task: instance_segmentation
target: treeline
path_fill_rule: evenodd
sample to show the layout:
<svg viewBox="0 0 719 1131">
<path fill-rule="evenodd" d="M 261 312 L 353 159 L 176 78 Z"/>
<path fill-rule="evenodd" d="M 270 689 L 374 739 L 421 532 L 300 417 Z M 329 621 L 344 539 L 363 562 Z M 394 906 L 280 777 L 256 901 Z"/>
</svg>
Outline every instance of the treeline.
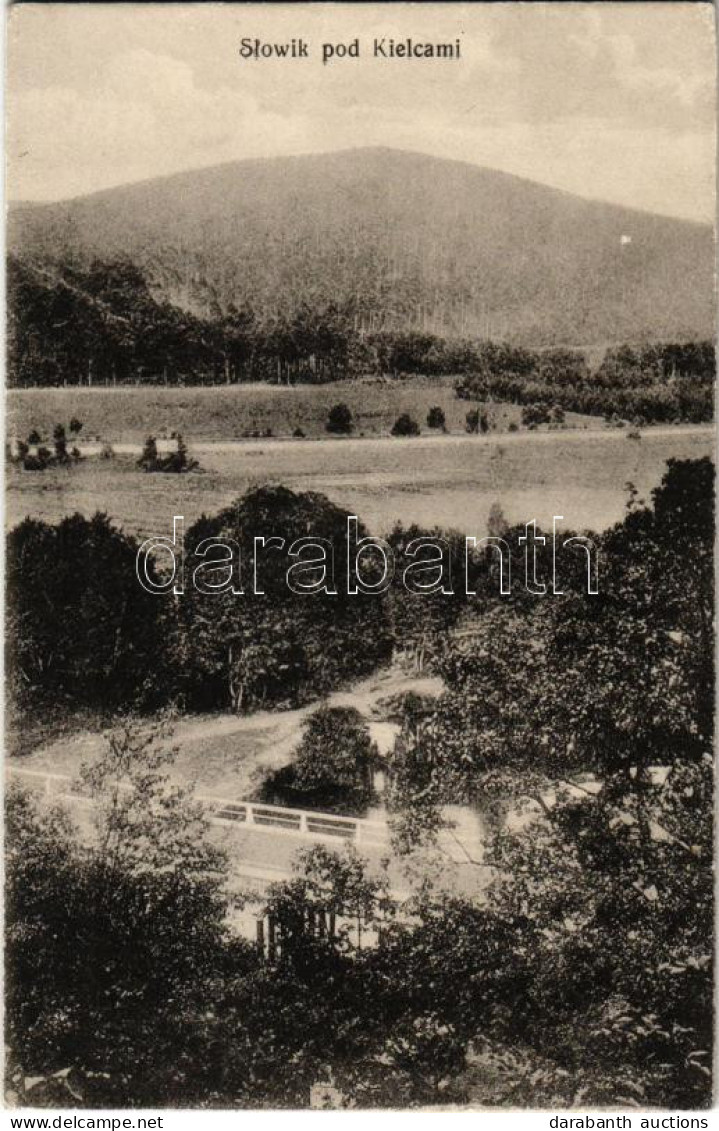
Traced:
<svg viewBox="0 0 719 1131">
<path fill-rule="evenodd" d="M 202 318 L 154 298 L 140 270 L 126 262 L 94 263 L 88 270 L 67 265 L 50 273 L 11 258 L 8 267 L 8 381 L 18 387 L 69 385 L 194 385 L 264 381 L 279 383 L 332 381 L 370 366 L 373 348 L 363 348 L 348 316 L 333 305 L 318 311 L 303 307 L 290 317 L 259 318 L 251 309 L 217 311 L 213 318 Z"/>
<path fill-rule="evenodd" d="M 7 536 L 8 676 L 17 702 L 27 706 L 58 705 L 109 710 L 132 708 L 151 710 L 170 703 L 186 710 L 230 709 L 239 712 L 263 706 L 297 706 L 370 672 L 400 653 L 420 671 L 441 664 L 454 630 L 499 605 L 531 606 L 540 599 L 524 585 L 525 554 L 536 554 L 536 577 L 586 599 L 590 577 L 585 552 L 553 545 L 551 532 L 531 550 L 523 544 L 524 526 L 510 527 L 496 504 L 490 513 L 489 534 L 504 541 L 502 556 L 492 544 L 470 551 L 458 532 L 397 524 L 387 537 L 394 573 L 380 592 L 362 591 L 385 578 L 385 560 L 381 552 L 365 548 L 356 565 L 356 547 L 368 532 L 358 523 L 354 545 L 348 539 L 348 514 L 318 493 L 296 493 L 279 486 L 254 489 L 215 516 L 203 516 L 187 530 L 176 552 L 179 576 L 162 596 L 140 585 L 136 569 L 138 544 L 101 513 L 88 520 L 77 513 L 53 525 L 27 518 Z M 166 553 L 147 558 L 147 586 L 168 584 Z M 317 565 L 317 547 L 288 553 L 295 540 L 312 538 L 325 547 L 326 560 Z M 607 557 L 606 536 L 592 536 L 593 559 Z M 325 583 L 328 591 L 308 592 L 295 587 L 301 569 L 303 586 Z M 349 590 L 349 571 L 361 577 L 359 592 Z"/>
<path fill-rule="evenodd" d="M 350 679 L 369 673 L 391 656 L 391 630 L 383 602 L 371 595 L 298 595 L 285 582 L 289 559 L 275 550 L 259 554 L 254 540 L 275 531 L 290 542 L 311 532 L 336 546 L 338 576 L 347 576 L 341 557 L 349 516 L 320 495 L 298 494 L 279 487 L 256 490 L 214 517 L 202 517 L 186 531 L 185 548 L 189 571 L 203 570 L 203 580 L 212 580 L 212 563 L 195 556 L 195 549 L 205 538 L 233 539 L 242 552 L 243 584 L 255 577 L 263 593 L 199 592 L 188 573 L 185 595 L 151 593 L 141 587 L 136 570 L 138 543 L 99 513 L 89 520 L 76 513 L 54 526 L 27 518 L 8 535 L 8 662 L 12 686 L 20 704 L 59 704 L 108 710 L 129 707 L 151 709 L 172 702 L 188 709 L 249 709 L 262 705 L 298 705 Z M 148 584 L 164 580 L 151 557 L 147 560 Z"/>
<path fill-rule="evenodd" d="M 694 342 L 608 349 L 599 369 L 591 369 L 583 352 L 564 349 L 536 352 L 504 343 L 450 339 L 419 331 L 360 331 L 350 310 L 331 304 L 319 309 L 301 305 L 292 315 L 259 316 L 251 307 L 216 309 L 212 318 L 197 316 L 154 297 L 139 269 L 127 262 L 97 263 L 86 269 L 67 265 L 51 273 L 10 257 L 8 268 L 8 384 L 17 387 L 69 385 L 195 385 L 262 381 L 282 384 L 327 382 L 363 374 L 461 376 L 458 395 L 477 399 L 493 398 L 528 405 L 557 406 L 566 410 L 652 422 L 703 421 L 712 419 L 715 361 L 712 343 Z"/>
<path fill-rule="evenodd" d="M 59 705 L 108 710 L 176 705 L 187 710 L 229 709 L 239 712 L 263 706 L 297 706 L 376 669 L 400 651 L 421 670 L 435 662 L 446 636 L 466 610 L 487 607 L 500 598 L 500 561 L 492 546 L 467 554 L 464 537 L 456 532 L 398 526 L 387 536 L 395 571 L 384 592 L 348 591 L 348 564 L 354 573 L 356 549 L 348 543 L 348 514 L 318 493 L 297 493 L 279 486 L 255 489 L 215 516 L 203 516 L 187 530 L 176 560 L 184 559 L 183 594 L 150 592 L 140 585 L 136 569 L 138 543 L 100 513 L 89 519 L 75 513 L 54 525 L 27 518 L 7 535 L 8 675 L 16 699 L 26 706 Z M 319 581 L 319 567 L 287 554 L 294 540 L 310 536 L 329 549 L 326 592 L 308 593 L 290 589 L 287 569 L 304 569 L 304 584 Z M 510 530 L 496 507 L 490 530 L 506 539 L 515 589 L 524 573 L 519 527 Z M 586 568 L 580 555 L 558 553 L 557 569 L 564 585 L 579 593 L 587 589 Z M 384 578 L 384 557 L 377 550 L 363 550 L 357 569 L 364 585 Z M 147 558 L 147 585 L 165 584 L 167 555 Z M 551 576 L 550 550 L 537 546 L 545 576 Z M 284 549 L 262 545 L 268 535 L 285 540 Z M 237 549 L 232 574 L 225 557 L 230 546 Z M 358 523 L 355 546 L 368 532 Z M 519 589 L 514 600 L 531 599 Z"/>
<path fill-rule="evenodd" d="M 216 305 L 213 318 L 198 317 L 166 302 L 157 302 L 138 267 L 126 262 L 96 263 L 87 269 L 65 265 L 51 273 L 10 257 L 8 264 L 8 356 L 9 384 L 19 387 L 98 384 L 193 385 L 263 381 L 282 384 L 327 382 L 364 373 L 441 375 L 468 372 L 476 365 L 479 354 L 471 343 L 450 341 L 430 333 L 414 331 L 360 331 L 350 310 L 332 304 L 316 309 L 301 305 L 290 316 L 259 314 L 249 307 L 221 309 Z"/>
<path fill-rule="evenodd" d="M 695 342 L 659 344 L 635 348 L 625 345 L 608 349 L 598 369 L 592 371 L 583 352 L 558 348 L 540 353 L 488 343 L 482 347 L 478 366 L 457 384 L 458 395 L 471 399 L 494 398 L 524 405 L 557 406 L 565 410 L 643 423 L 706 422 L 713 419 L 714 386 L 716 377 L 716 362 L 713 342 Z"/>
</svg>

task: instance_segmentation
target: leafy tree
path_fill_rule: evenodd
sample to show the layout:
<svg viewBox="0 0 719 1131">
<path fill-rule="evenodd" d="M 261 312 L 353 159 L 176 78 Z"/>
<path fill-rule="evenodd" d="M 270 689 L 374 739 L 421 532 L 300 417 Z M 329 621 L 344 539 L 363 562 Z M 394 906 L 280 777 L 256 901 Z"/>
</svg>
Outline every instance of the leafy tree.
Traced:
<svg viewBox="0 0 719 1131">
<path fill-rule="evenodd" d="M 420 428 L 416 421 L 408 414 L 401 414 L 396 420 L 392 427 L 391 432 L 392 436 L 398 436 L 405 437 L 416 436 L 420 434 Z"/>
<path fill-rule="evenodd" d="M 68 462 L 67 443 L 65 428 L 62 424 L 57 424 L 53 431 L 53 440 L 54 444 L 55 458 L 58 463 L 63 464 Z"/>
<path fill-rule="evenodd" d="M 376 746 L 372 743 L 367 725 L 358 711 L 350 707 L 321 707 L 311 715 L 304 726 L 302 739 L 293 760 L 293 786 L 303 793 L 334 793 L 361 801 L 368 799 L 372 792 L 372 765 L 377 756 Z"/>
<path fill-rule="evenodd" d="M 353 846 L 348 844 L 341 854 L 322 845 L 299 851 L 293 863 L 294 878 L 272 885 L 266 907 L 268 916 L 275 920 L 279 936 L 278 944 L 282 958 L 288 964 L 303 962 L 309 948 L 316 947 L 356 957 L 362 952 L 362 934 L 376 933 L 378 929 L 392 921 L 395 910 L 388 894 L 386 876 L 368 876 L 365 861 L 358 855 Z"/>
<path fill-rule="evenodd" d="M 636 1097 L 641 1103 L 691 1107 L 707 1103 L 711 1038 L 710 759 L 712 728 L 709 690 L 713 685 L 713 650 L 710 638 L 714 476 L 708 460 L 673 463 L 653 496 L 654 510 L 631 505 L 624 521 L 606 535 L 601 550 L 605 570 L 598 600 L 574 588 L 551 602 L 498 604 L 481 620 L 481 638 L 453 641 L 443 654 L 441 667 L 448 689 L 418 726 L 404 726 L 395 779 L 400 806 L 436 829 L 440 804 L 464 799 L 481 801 L 496 841 L 490 857 L 497 877 L 490 912 L 515 925 L 508 973 L 523 954 L 527 997 L 520 1016 L 500 1008 L 485 1037 L 531 1049 L 530 1061 L 549 1047 L 558 1072 L 573 1072 L 583 1102 L 603 1103 Z M 578 1013 L 582 1016 L 582 1036 L 577 1040 Z"/>
<path fill-rule="evenodd" d="M 443 645 L 446 633 L 455 625 L 467 600 L 467 585 L 466 546 L 464 537 L 456 531 L 425 530 L 415 525 L 407 527 L 397 524 L 387 537 L 393 552 L 396 566 L 394 583 L 390 591 L 396 649 L 411 658 L 418 672 L 432 666 Z M 425 584 L 442 582 L 435 592 L 409 592 L 405 581 L 407 568 L 421 566 L 425 561 L 429 571 L 423 580 Z M 443 549 L 442 569 L 436 561 L 435 545 Z M 470 583 L 473 576 L 473 568 L 470 562 Z"/>
<path fill-rule="evenodd" d="M 188 450 L 181 434 L 177 432 L 174 436 L 176 443 L 176 449 L 168 454 L 164 459 L 160 460 L 157 470 L 170 473 L 183 473 L 196 470 L 199 466 L 197 461 L 189 456 Z"/>
<path fill-rule="evenodd" d="M 238 712 L 266 703 L 299 703 L 333 688 L 343 679 L 369 673 L 390 656 L 391 638 L 385 599 L 376 593 L 347 592 L 347 514 L 321 495 L 312 493 L 296 494 L 281 486 L 254 490 L 211 518 L 204 516 L 187 531 L 185 549 L 188 570 L 196 568 L 195 547 L 206 538 L 238 546 L 244 595 L 237 596 L 237 570 L 233 574 L 231 587 L 227 565 L 207 566 L 202 580 L 212 577 L 221 590 L 202 592 L 192 583 L 178 604 L 176 627 L 170 647 L 177 660 L 185 704 L 200 707 L 229 706 Z M 296 539 L 317 537 L 325 547 L 325 590 L 312 593 L 293 592 L 287 582 L 288 550 Z M 284 548 L 263 547 L 268 534 L 284 539 Z M 366 577 L 377 580 L 377 571 L 371 562 Z M 323 581 L 316 569 L 305 580 Z M 367 534 L 360 524 L 358 539 Z"/>
<path fill-rule="evenodd" d="M 530 405 L 525 405 L 522 411 L 522 424 L 526 427 L 533 428 L 541 424 L 550 422 L 551 416 L 549 409 L 545 405 L 539 404 L 534 404 Z"/>
<path fill-rule="evenodd" d="M 340 434 L 348 434 L 352 432 L 353 428 L 353 421 L 351 412 L 347 405 L 343 403 L 338 403 L 331 408 L 328 415 L 326 430 L 331 433 Z"/>
<path fill-rule="evenodd" d="M 99 800 L 97 837 L 85 841 L 62 813 L 48 811 L 21 791 L 10 794 L 8 815 L 7 1020 L 9 1039 L 27 1075 L 72 1068 L 83 1074 L 90 1106 L 137 1105 L 178 1102 L 187 1086 L 187 1068 L 214 983 L 228 962 L 222 860 L 206 840 L 205 822 L 185 792 L 171 786 L 162 771 L 167 764 L 152 735 L 143 737 L 135 728 L 126 725 L 113 735 L 107 755 L 85 775 L 85 784 Z"/>
<path fill-rule="evenodd" d="M 709 756 L 699 763 L 674 762 L 666 777 L 637 793 L 624 778 L 607 777 L 598 793 L 559 794 L 554 803 L 528 825 L 503 832 L 497 843 L 495 861 L 504 879 L 494 887 L 493 904 L 503 913 L 522 917 L 532 968 L 517 1036 L 538 1051 L 549 1046 L 559 1067 L 572 1071 L 584 1102 L 608 1100 L 673 1107 L 702 1107 L 709 1101 L 712 1033 L 711 980 L 711 774 Z M 574 1025 L 579 1009 L 584 1022 Z"/>
<path fill-rule="evenodd" d="M 7 536 L 8 628 L 9 632 L 8 673 L 14 693 L 25 703 L 59 702 L 107 707 L 152 700 L 157 691 L 158 658 L 164 654 L 163 636 L 160 624 L 161 602 L 138 585 L 135 569 L 137 543 L 114 527 L 104 515 L 98 514 L 88 520 L 78 514 L 62 520 L 56 527 L 27 518 Z"/>
<path fill-rule="evenodd" d="M 139 459 L 136 464 L 147 472 L 152 472 L 158 469 L 158 456 L 157 443 L 154 436 L 149 436 L 144 443 L 143 450 Z"/>
</svg>

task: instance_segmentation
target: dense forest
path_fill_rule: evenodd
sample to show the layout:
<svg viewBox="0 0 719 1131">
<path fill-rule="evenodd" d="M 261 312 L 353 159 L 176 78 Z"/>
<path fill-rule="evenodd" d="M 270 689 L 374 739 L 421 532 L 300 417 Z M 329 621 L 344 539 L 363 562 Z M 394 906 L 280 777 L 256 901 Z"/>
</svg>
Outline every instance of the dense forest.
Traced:
<svg viewBox="0 0 719 1131">
<path fill-rule="evenodd" d="M 419 375 L 458 375 L 458 395 L 481 400 L 493 399 L 647 422 L 706 421 L 712 419 L 715 355 L 710 341 L 607 348 L 599 365 L 591 366 L 583 351 L 558 348 L 536 351 L 503 343 L 442 337 L 428 332 L 362 331 L 355 327 L 350 310 L 335 305 L 319 309 L 300 308 L 290 319 L 278 316 L 266 321 L 250 308 L 203 318 L 155 298 L 139 269 L 124 260 L 45 272 L 11 258 L 8 271 L 8 384 L 18 387 L 68 385 L 192 385 L 262 381 L 284 384 L 326 382 L 364 374 Z"/>
<path fill-rule="evenodd" d="M 657 343 L 634 348 L 627 345 L 608 348 L 599 366 L 592 371 L 581 351 L 557 349 L 538 354 L 489 344 L 481 348 L 478 364 L 457 386 L 458 395 L 472 399 L 494 399 L 544 407 L 557 406 L 565 410 L 643 423 L 704 422 L 713 420 L 716 361 L 713 342 Z"/>
<path fill-rule="evenodd" d="M 542 1107 L 702 1107 L 711 1104 L 712 1024 L 712 815 L 714 467 L 707 460 L 671 461 L 648 507 L 631 494 L 624 520 L 597 538 L 604 569 L 598 596 L 582 590 L 583 555 L 566 562 L 561 594 L 538 599 L 522 589 L 500 598 L 492 577 L 494 555 L 474 563 L 475 595 L 424 599 L 395 590 L 336 615 L 330 635 L 319 598 L 316 637 L 309 639 L 300 603 L 276 601 L 277 567 L 267 564 L 266 595 L 255 615 L 246 600 L 199 596 L 195 604 L 142 596 L 130 567 L 136 546 L 101 516 L 49 526 L 28 521 L 10 535 L 8 558 L 11 689 L 27 706 L 53 702 L 81 708 L 97 685 L 120 706 L 166 699 L 177 692 L 176 673 L 195 670 L 221 703 L 244 681 L 243 708 L 274 699 L 278 678 L 296 702 L 386 658 L 391 646 L 413 647 L 444 680 L 444 694 L 428 703 L 409 693 L 397 706 L 402 731 L 391 759 L 394 852 L 411 860 L 431 861 L 444 803 L 481 803 L 488 827 L 487 856 L 477 867 L 477 899 L 451 897 L 428 878 L 405 907 L 392 900 L 381 878 L 368 875 L 360 857 L 317 847 L 300 855 L 293 879 L 273 885 L 268 904 L 280 941 L 269 949 L 248 944 L 228 931 L 227 862 L 211 843 L 200 807 L 166 776 L 172 759 L 161 726 L 118 720 L 105 754 L 83 774 L 84 787 L 95 800 L 99 836 L 87 842 L 65 814 L 13 789 L 8 798 L 7 1023 L 11 1085 L 21 1090 L 28 1075 L 69 1081 L 71 1106 L 299 1107 L 308 1103 L 311 1084 L 324 1081 L 361 1108 L 456 1103 Z M 322 497 L 259 489 L 187 534 L 191 542 L 282 514 L 291 525 L 331 533 L 344 517 Z M 299 747 L 296 784 L 316 787 L 317 758 L 309 762 Z M 314 750 L 328 723 L 320 714 L 304 737 Z M 391 539 L 399 555 L 418 531 L 397 529 Z M 514 547 L 514 535 L 497 511 L 493 528 Z M 191 655 L 196 631 L 205 668 Z M 458 554 L 457 539 L 446 531 L 449 557 Z M 362 947 L 358 927 L 379 941 Z M 351 711 L 342 724 L 352 740 Z"/>
<path fill-rule="evenodd" d="M 157 298 L 203 318 L 221 318 L 251 308 L 263 327 L 278 319 L 290 322 L 302 311 L 322 312 L 335 303 L 358 332 L 430 333 L 442 338 L 483 338 L 542 348 L 565 344 L 681 340 L 711 336 L 713 329 L 714 248 L 711 226 L 650 214 L 583 198 L 488 168 L 392 149 L 362 149 L 297 157 L 241 161 L 111 189 L 61 203 L 11 206 L 8 224 L 9 252 L 47 271 L 72 265 L 86 271 L 95 260 L 106 263 L 125 257 L 142 272 Z"/>
</svg>

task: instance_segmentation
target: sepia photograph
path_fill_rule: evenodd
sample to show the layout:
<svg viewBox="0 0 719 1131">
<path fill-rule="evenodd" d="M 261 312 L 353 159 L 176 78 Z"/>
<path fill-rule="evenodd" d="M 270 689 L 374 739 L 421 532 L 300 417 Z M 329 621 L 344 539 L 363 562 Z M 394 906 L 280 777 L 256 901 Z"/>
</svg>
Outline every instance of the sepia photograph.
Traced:
<svg viewBox="0 0 719 1131">
<path fill-rule="evenodd" d="M 712 2 L 189 3 L 15 3 L 6 10 L 4 969 L 5 1104 L 12 1127 L 160 1127 L 141 1113 L 303 1111 L 544 1112 L 551 1128 L 709 1128 L 713 1100 L 716 42 Z M 93 1123 L 86 1112 L 122 1110 L 132 1119 Z M 54 1110 L 85 1110 L 85 1122 L 58 1122 Z M 49 1108 L 49 1123 L 14 1113 Z"/>
</svg>

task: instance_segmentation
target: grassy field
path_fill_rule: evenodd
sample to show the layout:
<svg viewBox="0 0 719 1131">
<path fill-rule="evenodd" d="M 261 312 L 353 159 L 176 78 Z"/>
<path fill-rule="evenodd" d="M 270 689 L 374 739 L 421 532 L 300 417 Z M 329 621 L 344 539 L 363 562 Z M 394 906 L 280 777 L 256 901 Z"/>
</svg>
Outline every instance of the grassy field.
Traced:
<svg viewBox="0 0 719 1131">
<path fill-rule="evenodd" d="M 444 410 L 449 432 L 464 432 L 466 412 L 474 406 L 454 396 L 455 377 L 394 381 L 370 379 L 319 386 L 306 385 L 287 387 L 263 385 L 223 386 L 211 388 L 80 388 L 13 390 L 8 393 L 7 432 L 25 438 L 34 427 L 47 439 L 58 421 L 67 425 L 74 415 L 83 422 L 83 435 L 98 435 L 110 442 L 142 442 L 149 433 L 180 431 L 188 442 L 241 439 L 254 431 L 264 435 L 269 428 L 274 436 L 291 436 L 298 427 L 309 437 L 325 436 L 328 412 L 335 403 L 346 403 L 353 414 L 356 435 L 375 436 L 388 434 L 398 415 L 408 412 L 427 433 L 426 420 L 429 408 L 436 405 Z M 520 406 L 500 404 L 491 408 L 496 426 L 502 432 L 511 422 L 520 423 Z M 567 421 L 572 427 L 584 423 L 595 427 L 602 424 L 597 419 L 568 413 Z"/>
<path fill-rule="evenodd" d="M 90 459 L 69 468 L 30 472 L 9 466 L 6 483 L 6 521 L 11 527 L 28 515 L 52 522 L 74 511 L 89 515 L 101 509 L 128 531 L 144 536 L 172 531 L 172 515 L 183 515 L 187 525 L 204 513 L 213 513 L 251 488 L 267 483 L 282 483 L 293 489 L 320 491 L 361 518 L 376 533 L 386 532 L 398 520 L 458 530 L 482 536 L 491 504 L 499 501 L 509 521 L 551 524 L 553 515 L 563 515 L 567 526 L 599 530 L 622 518 L 628 480 L 633 482 L 644 499 L 660 481 L 668 458 L 693 458 L 713 453 L 712 430 L 678 428 L 644 433 L 641 440 L 631 440 L 621 431 L 517 433 L 507 435 L 312 441 L 254 441 L 197 452 L 203 472 L 180 475 L 147 474 L 137 469 L 133 456 L 120 456 L 108 461 Z"/>
</svg>

